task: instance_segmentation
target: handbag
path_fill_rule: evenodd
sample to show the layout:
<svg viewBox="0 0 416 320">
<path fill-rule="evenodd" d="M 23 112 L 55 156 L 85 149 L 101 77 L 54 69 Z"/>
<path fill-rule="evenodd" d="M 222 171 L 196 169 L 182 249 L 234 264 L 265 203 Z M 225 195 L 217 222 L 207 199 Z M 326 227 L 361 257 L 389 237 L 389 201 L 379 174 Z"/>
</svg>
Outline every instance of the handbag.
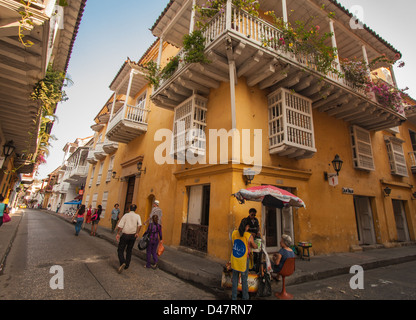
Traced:
<svg viewBox="0 0 416 320">
<path fill-rule="evenodd" d="M 11 221 L 11 220 L 10 216 L 6 213 L 4 213 L 3 216 L 3 223 L 6 223 Z"/>
<path fill-rule="evenodd" d="M 271 296 L 272 292 L 271 287 L 271 281 L 270 274 L 265 272 L 263 276 L 260 275 L 258 279 L 258 286 L 257 297 L 266 297 Z"/>
<path fill-rule="evenodd" d="M 157 250 L 157 256 L 161 256 L 163 253 L 165 249 L 163 243 L 162 239 L 159 243 Z"/>
<path fill-rule="evenodd" d="M 147 248 L 149 241 L 149 236 L 150 235 L 146 234 L 139 240 L 138 244 L 138 248 L 139 250 L 143 250 Z"/>
</svg>

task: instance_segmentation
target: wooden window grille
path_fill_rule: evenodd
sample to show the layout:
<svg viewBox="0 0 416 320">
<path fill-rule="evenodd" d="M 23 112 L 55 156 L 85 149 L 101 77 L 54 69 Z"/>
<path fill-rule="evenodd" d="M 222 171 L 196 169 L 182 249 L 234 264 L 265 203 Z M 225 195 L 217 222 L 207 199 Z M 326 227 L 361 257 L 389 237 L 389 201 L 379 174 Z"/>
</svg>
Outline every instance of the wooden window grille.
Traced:
<svg viewBox="0 0 416 320">
<path fill-rule="evenodd" d="M 187 151 L 191 151 L 195 155 L 200 156 L 205 155 L 206 145 L 206 140 L 205 131 L 206 125 L 207 99 L 198 95 L 194 95 L 175 108 L 175 114 L 173 132 L 173 141 L 171 154 L 176 158 L 180 158 L 184 159 Z"/>
<path fill-rule="evenodd" d="M 316 153 L 312 111 L 312 101 L 307 98 L 283 88 L 280 88 L 268 96 L 269 126 L 269 150 L 271 154 L 276 154 L 293 158 L 302 159 L 311 157 Z"/>
</svg>

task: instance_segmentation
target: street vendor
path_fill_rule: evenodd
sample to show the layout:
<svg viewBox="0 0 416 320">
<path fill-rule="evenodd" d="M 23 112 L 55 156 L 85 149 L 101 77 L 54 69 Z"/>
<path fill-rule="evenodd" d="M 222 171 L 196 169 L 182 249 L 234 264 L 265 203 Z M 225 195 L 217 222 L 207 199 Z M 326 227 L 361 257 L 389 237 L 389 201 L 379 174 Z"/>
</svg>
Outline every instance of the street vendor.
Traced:
<svg viewBox="0 0 416 320">
<path fill-rule="evenodd" d="M 247 219 L 249 226 L 249 231 L 253 236 L 255 238 L 259 238 L 261 237 L 260 232 L 260 227 L 258 219 L 256 217 L 257 211 L 255 208 L 251 208 L 249 211 L 249 215 L 247 218 Z"/>
<path fill-rule="evenodd" d="M 261 238 L 259 221 L 256 217 L 257 211 L 254 207 L 249 210 L 249 216 L 243 219 L 247 220 L 248 226 L 248 232 L 252 234 L 254 240 L 255 239 L 259 239 Z M 259 272 L 260 262 L 261 255 L 260 250 L 256 250 L 252 252 L 252 258 L 253 266 L 249 269 L 251 270 L 257 272 L 255 273 Z"/>
</svg>

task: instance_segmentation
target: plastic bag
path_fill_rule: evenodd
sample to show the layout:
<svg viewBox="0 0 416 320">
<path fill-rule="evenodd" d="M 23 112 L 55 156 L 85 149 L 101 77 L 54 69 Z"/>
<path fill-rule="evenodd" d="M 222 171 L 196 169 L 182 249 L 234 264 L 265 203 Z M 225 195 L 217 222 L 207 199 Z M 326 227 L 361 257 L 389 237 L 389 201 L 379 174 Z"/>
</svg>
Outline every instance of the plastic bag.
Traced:
<svg viewBox="0 0 416 320">
<path fill-rule="evenodd" d="M 165 249 L 163 243 L 162 239 L 159 243 L 157 250 L 157 255 L 160 256 L 162 255 Z"/>
<path fill-rule="evenodd" d="M 3 216 L 3 223 L 6 223 L 11 221 L 11 220 L 10 216 L 6 213 L 4 213 Z"/>
<path fill-rule="evenodd" d="M 265 272 L 271 272 L 272 270 L 271 262 L 267 252 L 264 249 L 263 251 L 264 255 L 266 264 L 266 268 Z"/>
</svg>

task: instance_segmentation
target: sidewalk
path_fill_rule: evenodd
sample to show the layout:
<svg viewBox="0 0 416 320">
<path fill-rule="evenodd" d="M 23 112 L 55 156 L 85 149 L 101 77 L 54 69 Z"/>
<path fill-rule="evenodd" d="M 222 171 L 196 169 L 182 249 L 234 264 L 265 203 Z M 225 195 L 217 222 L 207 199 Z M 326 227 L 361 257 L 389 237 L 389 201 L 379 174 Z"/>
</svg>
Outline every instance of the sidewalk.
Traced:
<svg viewBox="0 0 416 320">
<path fill-rule="evenodd" d="M 416 260 L 416 241 L 399 245 L 393 248 L 386 248 L 379 246 L 375 249 L 370 249 L 359 252 L 338 253 L 329 255 L 312 256 L 310 261 L 296 259 L 296 272 L 285 281 L 287 286 L 349 273 L 351 266 L 356 265 L 362 266 L 365 270 Z M 231 293 L 221 288 L 221 279 L 224 261 L 216 260 L 208 257 L 201 253 L 181 247 L 165 246 L 165 251 L 161 257 L 159 264 L 159 268 L 180 278 L 209 288 L 217 292 L 223 292 L 227 295 Z M 23 212 L 19 211 L 12 216 L 12 221 L 3 225 L 0 229 L 0 262 L 3 264 L 18 228 Z M 97 236 L 117 246 L 115 238 L 116 233 L 111 234 L 111 229 L 98 225 Z M 41 211 L 71 223 L 67 216 L 46 210 Z M 145 261 L 147 252 L 138 250 L 136 245 L 132 253 Z M 272 281 L 272 292 L 281 291 L 281 282 Z M 90 232 L 90 225 L 85 225 L 84 232 Z M 269 299 L 276 299 L 272 295 Z M 113 254 L 116 255 L 116 249 Z"/>
</svg>

